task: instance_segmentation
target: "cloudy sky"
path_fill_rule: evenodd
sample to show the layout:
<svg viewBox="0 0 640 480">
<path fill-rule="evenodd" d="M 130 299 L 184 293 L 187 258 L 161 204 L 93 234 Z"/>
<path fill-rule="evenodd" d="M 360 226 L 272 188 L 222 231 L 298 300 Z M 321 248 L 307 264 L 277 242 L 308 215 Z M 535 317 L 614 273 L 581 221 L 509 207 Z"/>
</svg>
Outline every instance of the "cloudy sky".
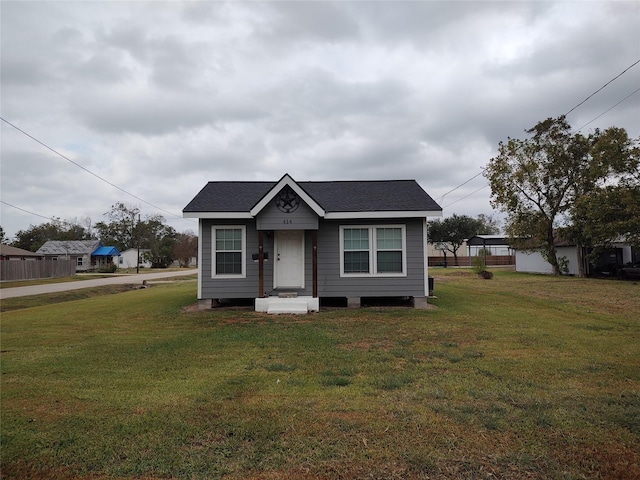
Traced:
<svg viewBox="0 0 640 480">
<path fill-rule="evenodd" d="M 525 138 L 524 130 L 547 118 L 564 114 L 640 59 L 640 1 L 505 2 L 363 2 L 249 2 L 1 1 L 1 224 L 8 236 L 53 217 L 99 221 L 116 201 L 139 207 L 144 215 L 161 214 L 177 231 L 198 230 L 195 221 L 182 218 L 181 210 L 209 180 L 277 180 L 286 172 L 297 180 L 414 179 L 444 207 L 444 214 L 492 214 L 486 180 L 477 175 L 507 137 Z M 640 67 L 638 63 L 567 116 L 570 124 L 585 133 L 614 125 L 625 128 L 634 137 L 640 136 Z"/>
</svg>

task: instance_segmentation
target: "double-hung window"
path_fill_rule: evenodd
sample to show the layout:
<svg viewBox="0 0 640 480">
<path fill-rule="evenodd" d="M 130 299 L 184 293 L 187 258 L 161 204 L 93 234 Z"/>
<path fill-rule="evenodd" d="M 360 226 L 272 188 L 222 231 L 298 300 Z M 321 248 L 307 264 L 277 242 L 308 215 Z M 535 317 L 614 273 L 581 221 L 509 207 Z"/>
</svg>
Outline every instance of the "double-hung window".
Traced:
<svg viewBox="0 0 640 480">
<path fill-rule="evenodd" d="M 404 225 L 382 225 L 380 226 L 340 226 L 341 276 L 406 276 L 406 230 Z"/>
<path fill-rule="evenodd" d="M 369 228 L 343 228 L 343 260 L 344 266 L 343 271 L 346 273 L 370 273 L 370 267 Z"/>
<path fill-rule="evenodd" d="M 245 226 L 215 226 L 212 231 L 213 245 L 213 256 L 212 275 L 218 277 L 245 277 Z"/>
</svg>

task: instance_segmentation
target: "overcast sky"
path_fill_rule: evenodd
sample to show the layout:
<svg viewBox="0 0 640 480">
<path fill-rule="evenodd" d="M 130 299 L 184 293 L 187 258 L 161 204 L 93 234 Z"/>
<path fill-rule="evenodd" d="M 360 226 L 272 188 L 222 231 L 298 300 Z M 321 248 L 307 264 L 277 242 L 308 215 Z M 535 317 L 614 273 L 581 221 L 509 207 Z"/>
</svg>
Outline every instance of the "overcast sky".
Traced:
<svg viewBox="0 0 640 480">
<path fill-rule="evenodd" d="M 177 231 L 198 230 L 194 219 L 182 219 L 182 209 L 209 180 L 279 180 L 286 172 L 299 181 L 366 179 L 415 179 L 444 209 L 444 216 L 492 214 L 486 180 L 481 176 L 448 193 L 480 172 L 506 137 L 525 138 L 524 130 L 547 118 L 563 115 L 640 58 L 640 1 L 506 2 L 141 2 L 1 1 L 1 117 L 72 161 L 66 160 L 3 121 L 1 125 L 1 224 L 8 236 L 48 220 L 18 209 L 49 217 L 103 221 L 111 205 L 119 201 L 140 208 L 143 216 L 161 214 Z M 569 124 L 585 133 L 610 126 L 625 127 L 631 136 L 640 137 L 640 91 L 613 107 L 640 87 L 639 63 L 568 115 Z"/>
</svg>

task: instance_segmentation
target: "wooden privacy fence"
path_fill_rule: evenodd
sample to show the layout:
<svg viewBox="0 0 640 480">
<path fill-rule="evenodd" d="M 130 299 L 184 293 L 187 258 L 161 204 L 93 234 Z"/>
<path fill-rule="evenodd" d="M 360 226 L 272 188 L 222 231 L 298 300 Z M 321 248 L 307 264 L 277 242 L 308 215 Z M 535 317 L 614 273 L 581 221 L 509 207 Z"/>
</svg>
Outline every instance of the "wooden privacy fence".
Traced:
<svg viewBox="0 0 640 480">
<path fill-rule="evenodd" d="M 62 260 L 57 260 L 43 259 L 41 260 L 0 260 L 0 281 L 13 281 L 46 278 L 57 278 L 76 275 L 76 259 Z"/>
<path fill-rule="evenodd" d="M 515 255 L 487 255 L 486 260 L 486 266 L 502 266 L 515 265 Z M 444 260 L 443 256 L 430 256 L 428 259 L 428 266 L 443 266 Z M 469 267 L 473 265 L 473 257 L 465 256 L 458 256 L 458 266 Z M 447 255 L 446 262 L 447 260 L 447 266 L 451 267 L 456 265 L 454 257 L 451 255 Z"/>
</svg>

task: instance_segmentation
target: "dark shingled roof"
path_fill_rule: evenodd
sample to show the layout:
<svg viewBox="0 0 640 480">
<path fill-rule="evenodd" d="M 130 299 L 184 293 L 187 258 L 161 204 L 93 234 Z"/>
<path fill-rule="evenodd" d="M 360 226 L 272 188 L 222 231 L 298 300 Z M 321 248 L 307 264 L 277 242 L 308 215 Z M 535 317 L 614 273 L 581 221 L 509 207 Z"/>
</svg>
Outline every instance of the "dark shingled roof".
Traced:
<svg viewBox="0 0 640 480">
<path fill-rule="evenodd" d="M 391 180 L 387 181 L 343 181 L 295 182 L 327 212 L 423 211 L 441 211 L 442 209 L 420 186 L 415 180 Z M 184 209 L 183 212 L 248 212 L 279 182 L 246 182 L 222 181 L 220 182 L 209 182 Z"/>
</svg>

